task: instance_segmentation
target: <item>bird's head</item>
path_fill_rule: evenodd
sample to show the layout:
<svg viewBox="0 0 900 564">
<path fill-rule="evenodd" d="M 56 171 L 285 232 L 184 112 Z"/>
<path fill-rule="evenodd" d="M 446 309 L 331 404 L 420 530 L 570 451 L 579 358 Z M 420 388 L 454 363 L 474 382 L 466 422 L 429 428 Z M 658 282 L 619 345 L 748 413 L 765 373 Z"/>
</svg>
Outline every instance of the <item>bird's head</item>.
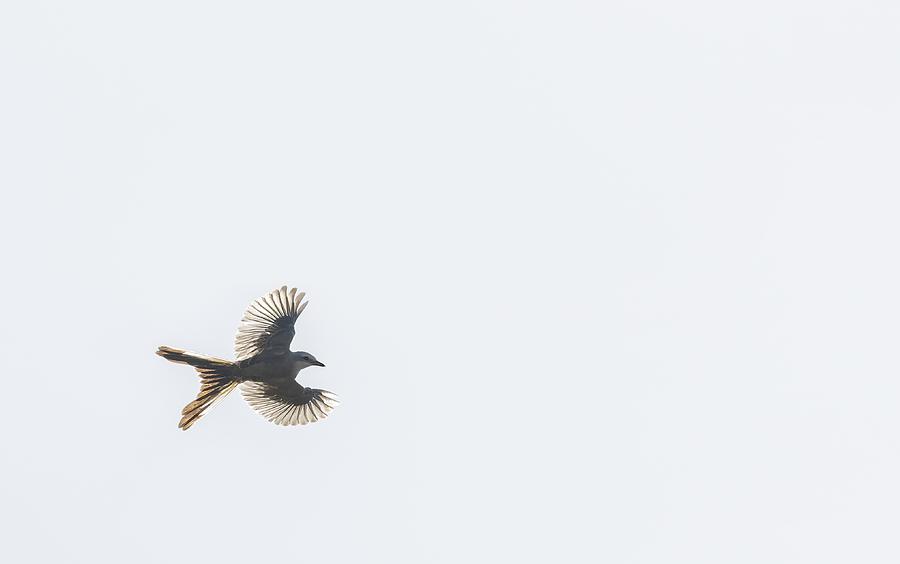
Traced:
<svg viewBox="0 0 900 564">
<path fill-rule="evenodd" d="M 317 366 L 324 367 L 325 365 L 319 361 L 311 354 L 303 351 L 295 352 L 292 353 L 294 361 L 298 364 L 300 370 L 309 366 Z"/>
</svg>

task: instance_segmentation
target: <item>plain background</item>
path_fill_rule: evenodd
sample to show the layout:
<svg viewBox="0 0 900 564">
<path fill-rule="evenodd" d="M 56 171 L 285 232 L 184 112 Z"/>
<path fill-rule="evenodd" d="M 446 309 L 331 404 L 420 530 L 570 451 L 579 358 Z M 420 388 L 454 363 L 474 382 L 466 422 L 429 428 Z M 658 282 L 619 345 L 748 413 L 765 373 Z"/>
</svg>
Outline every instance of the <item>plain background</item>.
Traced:
<svg viewBox="0 0 900 564">
<path fill-rule="evenodd" d="M 0 147 L 3 375 L 0 558 L 6 562 L 384 562 L 883 563 L 900 561 L 900 488 L 898 196 L 900 8 L 889 1 L 478 2 L 4 2 L 0 11 Z M 251 300 L 284 283 L 310 294 L 293 348 L 314 352 L 328 367 L 304 371 L 302 382 L 335 391 L 344 403 L 327 421 L 306 427 L 273 427 L 233 394 L 186 433 L 176 429 L 180 409 L 198 390 L 193 372 L 152 354 L 161 343 L 228 357 L 239 318 Z"/>
</svg>

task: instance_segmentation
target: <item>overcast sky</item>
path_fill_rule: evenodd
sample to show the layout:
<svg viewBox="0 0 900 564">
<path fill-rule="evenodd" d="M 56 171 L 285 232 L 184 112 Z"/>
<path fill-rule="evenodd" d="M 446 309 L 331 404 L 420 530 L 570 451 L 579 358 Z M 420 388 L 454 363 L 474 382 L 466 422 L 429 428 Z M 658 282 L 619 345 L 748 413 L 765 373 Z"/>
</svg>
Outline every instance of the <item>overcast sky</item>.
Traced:
<svg viewBox="0 0 900 564">
<path fill-rule="evenodd" d="M 716 1 L 179 2 L 4 2 L 0 10 L 0 158 L 4 391 L 0 477 L 0 560 L 7 562 L 210 562 L 449 563 L 474 562 L 747 563 L 900 562 L 900 355 L 898 136 L 900 129 L 900 7 L 886 1 Z M 302 372 L 302 383 L 336 392 L 344 402 L 326 421 L 305 427 L 274 427 L 234 393 L 185 433 L 177 428 L 180 410 L 196 393 L 199 381 L 189 368 L 165 362 L 152 353 L 163 344 L 230 358 L 237 323 L 250 301 L 285 283 L 308 292 L 294 345 L 328 364 Z"/>
</svg>

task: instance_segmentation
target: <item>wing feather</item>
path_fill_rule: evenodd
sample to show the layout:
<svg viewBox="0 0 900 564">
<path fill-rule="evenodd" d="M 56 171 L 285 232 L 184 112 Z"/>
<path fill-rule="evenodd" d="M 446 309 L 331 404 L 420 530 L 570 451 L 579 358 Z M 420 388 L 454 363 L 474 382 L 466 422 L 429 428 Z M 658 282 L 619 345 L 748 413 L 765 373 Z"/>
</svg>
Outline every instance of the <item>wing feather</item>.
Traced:
<svg viewBox="0 0 900 564">
<path fill-rule="evenodd" d="M 308 302 L 302 302 L 305 294 L 292 287 L 289 293 L 285 285 L 252 302 L 243 315 L 235 340 L 235 351 L 238 362 L 262 354 L 277 356 L 287 354 L 294 335 L 294 324 Z"/>
<path fill-rule="evenodd" d="M 322 390 L 304 387 L 292 379 L 291 381 L 277 384 L 254 382 L 245 382 L 241 384 L 242 394 L 251 407 L 271 422 L 281 425 L 304 425 L 325 419 L 339 402 L 333 393 Z"/>
</svg>

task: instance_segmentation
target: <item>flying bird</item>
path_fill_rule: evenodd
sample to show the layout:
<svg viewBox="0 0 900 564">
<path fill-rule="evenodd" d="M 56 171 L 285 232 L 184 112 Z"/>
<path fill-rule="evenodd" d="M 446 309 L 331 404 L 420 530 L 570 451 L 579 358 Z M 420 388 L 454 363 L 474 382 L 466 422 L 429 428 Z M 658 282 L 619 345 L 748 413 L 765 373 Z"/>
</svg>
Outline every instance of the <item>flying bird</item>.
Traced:
<svg viewBox="0 0 900 564">
<path fill-rule="evenodd" d="M 158 347 L 157 354 L 170 361 L 194 366 L 201 379 L 201 388 L 196 399 L 184 407 L 179 427 L 184 430 L 189 428 L 212 406 L 240 385 L 244 397 L 252 407 L 270 421 L 280 425 L 303 425 L 324 419 L 339 402 L 335 395 L 325 390 L 304 387 L 295 380 L 301 369 L 311 366 L 325 366 L 311 354 L 303 351 L 291 352 L 290 345 L 295 334 L 294 324 L 309 302 L 304 302 L 305 293 L 283 286 L 252 302 L 244 315 L 235 339 L 236 360 L 231 361 L 164 346 Z"/>
</svg>

